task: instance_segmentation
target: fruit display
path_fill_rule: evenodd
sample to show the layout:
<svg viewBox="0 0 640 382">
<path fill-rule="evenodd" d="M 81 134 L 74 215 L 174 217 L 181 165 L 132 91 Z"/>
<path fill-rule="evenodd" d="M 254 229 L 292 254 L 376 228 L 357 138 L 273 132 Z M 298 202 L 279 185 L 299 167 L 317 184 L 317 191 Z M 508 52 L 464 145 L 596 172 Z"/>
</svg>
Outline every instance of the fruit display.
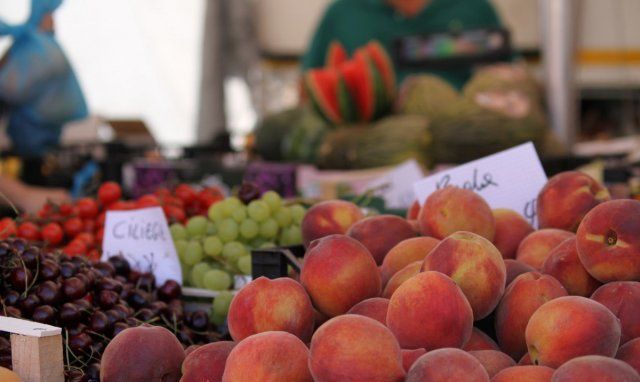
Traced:
<svg viewBox="0 0 640 382">
<path fill-rule="evenodd" d="M 299 204 L 287 205 L 275 191 L 267 191 L 261 197 L 258 190 L 247 184 L 239 190 L 238 196 L 229 197 L 211 206 L 206 216 L 196 216 L 189 219 L 186 224 L 174 223 L 169 227 L 179 256 L 186 285 L 217 291 L 224 291 L 233 287 L 235 275 L 251 275 L 251 249 L 302 244 L 302 238 L 300 225 L 305 214 L 305 208 Z"/>
<path fill-rule="evenodd" d="M 554 381 L 640 381 L 639 359 L 640 285 L 640 250 L 631 232 L 640 221 L 638 200 L 599 200 L 599 187 L 561 187 L 552 180 L 540 195 L 550 212 L 563 207 L 577 222 L 577 234 L 558 227 L 567 221 L 554 218 L 549 226 L 535 230 L 513 211 L 493 210 L 471 190 L 445 188 L 432 193 L 410 220 L 384 215 L 365 218 L 355 205 L 342 201 L 326 201 L 311 207 L 302 220 L 302 236 L 307 249 L 300 273 L 294 278 L 267 279 L 261 276 L 248 284 L 230 300 L 228 322 L 232 343 L 202 346 L 186 356 L 182 369 L 186 381 L 204 380 L 205 374 L 216 381 L 283 380 L 310 381 Z M 573 191 L 598 201 L 585 211 Z"/>
<path fill-rule="evenodd" d="M 161 189 L 154 194 L 144 195 L 136 200 L 124 201 L 121 187 L 116 182 L 106 182 L 99 187 L 96 198 L 80 198 L 73 203 L 57 205 L 49 203 L 42 207 L 36 216 L 23 215 L 16 219 L 4 218 L 0 221 L 0 239 L 16 236 L 23 239 L 44 244 L 49 249 L 60 249 L 69 256 L 85 255 L 92 260 L 100 259 L 101 245 L 104 233 L 105 215 L 107 211 L 119 211 L 158 206 L 162 208 L 169 223 L 184 222 L 191 216 L 201 216 L 206 214 L 210 206 L 223 198 L 221 191 L 216 188 L 205 188 L 198 190 L 186 184 L 180 184 L 172 191 Z"/>
<path fill-rule="evenodd" d="M 181 297 L 181 287 L 176 281 L 169 280 L 157 288 L 152 274 L 133 271 L 123 257 L 111 257 L 108 262 L 92 261 L 83 256 L 70 256 L 38 247 L 19 237 L 0 241 L 0 315 L 25 319 L 62 327 L 65 359 L 65 371 L 67 379 L 73 381 L 97 381 L 103 352 L 112 339 L 128 328 L 143 325 L 162 327 L 173 339 L 181 351 L 183 347 L 215 341 L 220 338 L 206 311 L 185 311 Z M 11 348 L 5 336 L 0 338 L 0 366 L 11 367 Z M 140 351 L 137 344 L 127 353 L 126 358 Z M 105 353 L 106 360 L 110 357 Z"/>
</svg>

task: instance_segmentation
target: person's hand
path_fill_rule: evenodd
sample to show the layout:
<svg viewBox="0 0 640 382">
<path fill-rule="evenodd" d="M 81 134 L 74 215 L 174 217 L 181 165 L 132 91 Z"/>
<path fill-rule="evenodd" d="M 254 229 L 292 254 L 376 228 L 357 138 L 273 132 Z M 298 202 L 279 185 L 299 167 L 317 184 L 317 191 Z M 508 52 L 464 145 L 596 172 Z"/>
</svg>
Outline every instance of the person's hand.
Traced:
<svg viewBox="0 0 640 382">
<path fill-rule="evenodd" d="M 17 206 L 20 210 L 22 212 L 29 214 L 36 214 L 47 202 L 51 202 L 58 204 L 71 201 L 70 193 L 62 189 L 40 188 L 41 187 L 26 186 L 24 192 L 16 202 Z"/>
</svg>

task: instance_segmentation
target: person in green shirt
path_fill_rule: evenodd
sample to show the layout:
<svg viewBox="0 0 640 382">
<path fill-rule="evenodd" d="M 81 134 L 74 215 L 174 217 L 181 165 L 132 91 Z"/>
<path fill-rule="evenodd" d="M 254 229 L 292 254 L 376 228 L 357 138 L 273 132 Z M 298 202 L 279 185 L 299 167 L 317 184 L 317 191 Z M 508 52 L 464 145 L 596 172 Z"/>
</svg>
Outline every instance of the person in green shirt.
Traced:
<svg viewBox="0 0 640 382">
<path fill-rule="evenodd" d="M 371 40 L 379 40 L 391 53 L 394 41 L 402 37 L 441 32 L 488 28 L 501 28 L 502 24 L 495 10 L 488 0 L 336 0 L 329 6 L 316 31 L 309 48 L 303 59 L 303 70 L 324 66 L 327 49 L 332 41 L 339 41 L 350 54 Z M 462 88 L 471 76 L 471 68 L 466 69 L 434 70 L 428 71 L 446 80 L 458 89 Z M 409 75 L 424 71 L 424 69 L 399 67 L 396 62 L 396 75 L 399 83 Z"/>
</svg>

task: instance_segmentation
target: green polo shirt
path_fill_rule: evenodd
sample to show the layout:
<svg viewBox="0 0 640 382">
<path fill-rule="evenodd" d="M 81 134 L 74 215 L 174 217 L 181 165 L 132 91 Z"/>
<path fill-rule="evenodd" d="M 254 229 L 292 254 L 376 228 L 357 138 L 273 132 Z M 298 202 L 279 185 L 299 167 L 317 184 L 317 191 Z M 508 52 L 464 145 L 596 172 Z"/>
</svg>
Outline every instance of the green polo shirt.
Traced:
<svg viewBox="0 0 640 382">
<path fill-rule="evenodd" d="M 390 51 L 394 40 L 399 37 L 455 30 L 501 27 L 499 18 L 491 4 L 486 0 L 433 0 L 416 16 L 409 18 L 402 16 L 383 0 L 336 0 L 328 8 L 318 26 L 309 48 L 303 59 L 303 69 L 323 67 L 328 47 L 332 41 L 337 40 L 341 42 L 350 54 L 373 39 L 380 41 Z M 430 72 L 445 79 L 457 88 L 461 88 L 471 76 L 470 70 L 439 70 Z M 425 70 L 415 69 L 401 69 L 396 66 L 396 73 L 399 83 L 407 76 Z"/>
</svg>

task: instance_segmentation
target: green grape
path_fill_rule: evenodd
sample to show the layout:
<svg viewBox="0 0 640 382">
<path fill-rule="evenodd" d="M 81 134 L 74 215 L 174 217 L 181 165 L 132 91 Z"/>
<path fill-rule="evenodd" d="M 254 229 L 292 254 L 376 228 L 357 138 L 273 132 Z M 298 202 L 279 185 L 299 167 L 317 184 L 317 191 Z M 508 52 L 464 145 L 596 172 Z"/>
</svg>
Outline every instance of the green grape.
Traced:
<svg viewBox="0 0 640 382">
<path fill-rule="evenodd" d="M 222 255 L 226 258 L 233 261 L 237 259 L 246 254 L 246 250 L 244 246 L 240 243 L 236 241 L 233 241 L 225 244 L 222 251 Z"/>
<path fill-rule="evenodd" d="M 270 215 L 270 210 L 268 205 L 266 202 L 259 200 L 255 200 L 250 202 L 247 208 L 247 210 L 249 217 L 257 222 L 262 222 L 268 219 Z"/>
<path fill-rule="evenodd" d="M 213 322 L 217 325 L 223 324 L 228 312 L 230 304 L 233 298 L 233 294 L 228 291 L 221 291 L 218 296 L 213 299 L 211 313 L 211 317 Z"/>
<path fill-rule="evenodd" d="M 279 226 L 278 228 L 278 223 L 273 219 L 270 218 L 260 224 L 260 235 L 262 238 L 269 239 L 274 239 L 277 237 Z"/>
<path fill-rule="evenodd" d="M 174 244 L 176 251 L 176 252 L 181 260 L 185 259 L 184 258 L 184 255 L 188 246 L 188 241 L 184 240 L 175 240 Z"/>
<path fill-rule="evenodd" d="M 243 221 L 240 225 L 240 234 L 243 238 L 248 239 L 252 239 L 256 237 L 258 235 L 259 231 L 259 225 L 253 220 L 248 219 Z"/>
<path fill-rule="evenodd" d="M 278 224 L 280 228 L 284 228 L 290 226 L 293 220 L 293 219 L 291 211 L 289 208 L 282 208 L 278 210 L 275 212 L 274 217 Z"/>
<path fill-rule="evenodd" d="M 277 247 L 277 245 L 276 244 L 272 242 L 266 241 L 267 242 L 263 242 L 258 248 L 263 249 L 267 249 Z"/>
<path fill-rule="evenodd" d="M 241 274 L 250 275 L 251 273 L 251 268 L 252 262 L 251 255 L 245 255 L 240 257 L 237 261 L 237 265 L 238 269 L 243 273 Z"/>
<path fill-rule="evenodd" d="M 210 221 L 207 223 L 206 232 L 206 236 L 212 236 L 217 234 L 217 229 L 216 224 Z"/>
<path fill-rule="evenodd" d="M 226 243 L 227 242 L 234 241 L 238 236 L 238 223 L 232 219 L 228 218 L 220 222 L 218 229 L 218 235 L 221 240 Z"/>
<path fill-rule="evenodd" d="M 192 266 L 198 263 L 202 260 L 203 256 L 203 250 L 201 245 L 199 241 L 194 240 L 189 242 L 184 255 L 183 260 L 186 265 Z"/>
<path fill-rule="evenodd" d="M 260 237 L 257 237 L 252 240 L 249 242 L 251 248 L 261 248 L 261 247 L 266 241 L 266 240 Z"/>
<path fill-rule="evenodd" d="M 227 317 L 228 316 L 224 315 L 211 314 L 210 317 L 211 322 L 215 323 L 214 324 L 219 326 L 224 324 Z"/>
<path fill-rule="evenodd" d="M 288 227 L 289 235 L 289 245 L 302 244 L 303 242 L 301 230 L 300 226 L 296 225 L 295 225 Z"/>
<path fill-rule="evenodd" d="M 216 269 L 211 269 L 206 272 L 203 277 L 203 283 L 205 288 L 211 290 L 218 291 L 227 290 L 231 287 L 232 283 L 232 279 L 230 275 L 226 272 Z"/>
<path fill-rule="evenodd" d="M 184 264 L 181 264 L 182 276 L 183 282 L 186 283 L 188 279 L 192 268 Z"/>
<path fill-rule="evenodd" d="M 206 255 L 213 257 L 220 255 L 222 253 L 223 243 L 218 237 L 214 236 L 210 236 L 204 239 L 203 248 Z"/>
<path fill-rule="evenodd" d="M 282 199 L 278 193 L 274 191 L 267 191 L 262 195 L 261 199 L 265 202 L 266 202 L 272 212 L 274 212 L 280 209 L 282 205 Z"/>
<path fill-rule="evenodd" d="M 289 207 L 290 210 L 293 218 L 294 223 L 299 225 L 302 221 L 306 212 L 305 208 L 299 204 L 295 204 L 295 205 Z"/>
<path fill-rule="evenodd" d="M 179 240 L 186 240 L 187 238 L 187 231 L 183 225 L 179 223 L 173 223 L 169 228 L 171 236 L 174 241 Z"/>
<path fill-rule="evenodd" d="M 209 219 L 214 222 L 218 222 L 222 220 L 224 218 L 222 208 L 223 208 L 222 203 L 223 202 L 218 202 L 213 204 L 209 207 L 208 214 Z"/>
<path fill-rule="evenodd" d="M 231 215 L 232 219 L 239 223 L 243 222 L 247 217 L 247 214 L 246 207 L 242 205 L 241 205 L 235 209 Z"/>
<path fill-rule="evenodd" d="M 187 232 L 191 238 L 201 237 L 206 233 L 207 223 L 207 219 L 202 216 L 194 216 L 187 222 L 186 229 Z"/>
<path fill-rule="evenodd" d="M 192 285 L 199 288 L 204 288 L 203 279 L 205 273 L 212 269 L 207 262 L 200 262 L 192 267 L 191 270 L 189 280 Z"/>
</svg>

